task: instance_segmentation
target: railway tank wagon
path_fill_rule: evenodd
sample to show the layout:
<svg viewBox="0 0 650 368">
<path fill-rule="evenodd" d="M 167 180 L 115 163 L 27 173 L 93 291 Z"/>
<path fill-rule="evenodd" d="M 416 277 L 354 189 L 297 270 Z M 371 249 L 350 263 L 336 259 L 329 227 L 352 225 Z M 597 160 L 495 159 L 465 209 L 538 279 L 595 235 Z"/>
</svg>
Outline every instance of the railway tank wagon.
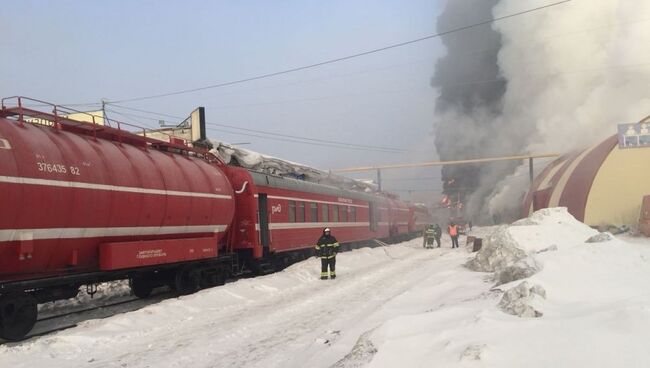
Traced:
<svg viewBox="0 0 650 368">
<path fill-rule="evenodd" d="M 75 296 L 80 285 L 131 277 L 135 293 L 146 294 L 154 287 L 154 273 L 167 272 L 177 287 L 193 289 L 201 279 L 200 267 L 182 269 L 184 263 L 213 260 L 218 256 L 218 247 L 234 216 L 234 195 L 231 184 L 213 156 L 180 144 L 172 144 L 140 136 L 118 129 L 70 120 L 58 115 L 23 108 L 20 97 L 16 108 L 6 107 L 4 99 L 0 116 L 0 337 L 7 339 L 21 338 L 32 328 L 36 318 L 36 304 Z M 25 115 L 52 122 L 51 126 L 27 123 Z"/>
<path fill-rule="evenodd" d="M 191 147 L 185 141 L 172 137 L 165 141 L 148 137 L 144 129 L 139 136 L 124 129 L 124 122 L 113 127 L 71 119 L 60 113 L 62 107 L 35 100 L 15 97 L 3 100 L 0 112 L 0 338 L 15 340 L 23 338 L 33 327 L 37 316 L 37 304 L 76 296 L 80 287 L 106 281 L 128 279 L 135 296 L 147 297 L 155 287 L 167 285 L 182 294 L 223 283 L 227 274 L 238 275 L 251 270 L 257 274 L 269 273 L 312 255 L 314 245 L 324 227 L 330 227 L 344 250 L 360 245 L 372 245 L 374 239 L 395 240 L 414 235 L 415 224 L 412 210 L 396 197 L 386 193 L 369 193 L 256 172 L 225 164 L 205 149 Z M 24 107 L 25 100 L 53 109 L 49 112 Z M 15 101 L 17 105 L 7 106 L 7 100 Z"/>
</svg>

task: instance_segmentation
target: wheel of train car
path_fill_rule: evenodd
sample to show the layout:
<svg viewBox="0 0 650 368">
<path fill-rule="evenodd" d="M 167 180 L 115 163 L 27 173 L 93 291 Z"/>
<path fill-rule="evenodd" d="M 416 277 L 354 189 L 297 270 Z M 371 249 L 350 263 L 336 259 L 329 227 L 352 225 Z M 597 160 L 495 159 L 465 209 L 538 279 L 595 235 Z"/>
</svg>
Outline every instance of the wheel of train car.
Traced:
<svg viewBox="0 0 650 368">
<path fill-rule="evenodd" d="M 199 271 L 189 268 L 182 268 L 177 271 L 175 276 L 174 285 L 175 289 L 179 294 L 184 295 L 192 294 L 200 289 L 201 281 L 201 276 Z"/>
<path fill-rule="evenodd" d="M 0 337 L 6 340 L 13 341 L 19 340 L 25 337 L 34 326 L 37 319 L 37 304 L 36 300 L 32 295 L 25 293 L 11 293 L 0 296 Z"/>
<path fill-rule="evenodd" d="M 150 281 L 145 278 L 139 277 L 134 277 L 129 280 L 129 284 L 132 291 L 135 296 L 141 299 L 148 298 L 151 294 L 154 288 Z"/>
</svg>

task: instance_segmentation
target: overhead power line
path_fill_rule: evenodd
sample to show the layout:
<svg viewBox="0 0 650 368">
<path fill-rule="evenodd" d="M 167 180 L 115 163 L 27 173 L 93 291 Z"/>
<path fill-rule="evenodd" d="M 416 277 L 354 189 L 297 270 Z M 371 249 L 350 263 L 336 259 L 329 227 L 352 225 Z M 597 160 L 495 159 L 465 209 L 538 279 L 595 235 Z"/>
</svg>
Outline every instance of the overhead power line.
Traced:
<svg viewBox="0 0 650 368">
<path fill-rule="evenodd" d="M 222 132 L 233 134 L 259 138 L 263 139 L 272 140 L 302 144 L 313 146 L 320 146 L 333 148 L 353 150 L 362 151 L 381 152 L 386 153 L 396 153 L 396 152 L 384 150 L 359 147 L 348 145 L 335 143 L 329 144 L 328 143 L 310 142 L 303 140 L 297 140 L 288 138 L 274 137 L 248 133 L 236 132 L 231 131 L 220 128 L 207 127 L 207 130 Z"/>
<path fill-rule="evenodd" d="M 312 143 L 315 145 L 351 149 L 373 151 L 392 153 L 405 153 L 409 150 L 399 148 L 380 146 L 359 144 L 347 142 L 329 140 L 279 133 L 269 131 L 245 128 L 227 124 L 223 124 L 210 122 L 206 122 L 206 126 L 211 126 L 232 129 L 251 133 L 234 132 L 223 129 L 218 129 L 224 132 L 232 134 L 236 134 L 261 138 L 272 139 L 276 137 L 281 141 L 299 143 Z M 180 121 L 185 120 L 182 117 L 150 111 L 111 104 L 112 108 L 119 108 L 170 118 L 176 119 Z M 130 115 L 145 119 L 156 120 L 153 118 L 149 118 L 139 115 Z M 112 109 L 108 111 L 116 111 Z M 258 134 L 267 135 L 262 136 Z"/>
<path fill-rule="evenodd" d="M 200 87 L 138 97 L 113 101 L 117 103 L 133 102 L 196 92 L 211 89 L 234 85 L 281 75 L 314 68 L 377 53 L 392 49 L 397 48 L 454 33 L 486 25 L 506 19 L 537 11 L 555 6 L 572 1 L 573 0 L 564 0 L 534 8 L 473 24 L 452 29 L 426 36 L 382 47 L 341 57 L 327 60 L 303 66 L 288 69 L 276 72 L 268 73 L 227 82 L 219 83 Z"/>
</svg>

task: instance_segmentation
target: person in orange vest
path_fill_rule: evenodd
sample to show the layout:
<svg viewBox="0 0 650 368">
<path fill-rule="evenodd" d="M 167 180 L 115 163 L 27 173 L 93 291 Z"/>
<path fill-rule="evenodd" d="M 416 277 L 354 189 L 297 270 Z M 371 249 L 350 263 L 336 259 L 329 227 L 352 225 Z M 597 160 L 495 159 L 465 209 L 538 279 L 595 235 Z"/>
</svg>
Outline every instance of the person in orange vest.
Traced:
<svg viewBox="0 0 650 368">
<path fill-rule="evenodd" d="M 459 234 L 458 231 L 458 227 L 453 221 L 449 224 L 448 228 L 448 232 L 451 238 L 452 242 L 452 248 L 458 248 L 458 238 Z"/>
</svg>

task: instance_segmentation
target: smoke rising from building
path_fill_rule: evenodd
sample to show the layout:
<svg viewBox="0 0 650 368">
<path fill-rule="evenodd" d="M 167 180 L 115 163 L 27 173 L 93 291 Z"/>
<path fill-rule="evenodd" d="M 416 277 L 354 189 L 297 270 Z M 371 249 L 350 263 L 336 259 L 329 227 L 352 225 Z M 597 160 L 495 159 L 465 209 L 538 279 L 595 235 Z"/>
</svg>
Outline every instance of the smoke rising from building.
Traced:
<svg viewBox="0 0 650 368">
<path fill-rule="evenodd" d="M 650 3 L 631 0 L 600 0 L 595 2 L 575 1 L 495 23 L 488 27 L 449 35 L 443 39 L 449 53 L 438 62 L 432 84 L 441 91 L 436 106 L 436 146 L 442 159 L 491 156 L 527 152 L 565 152 L 594 143 L 616 132 L 616 124 L 637 121 L 650 113 L 650 95 L 646 92 L 650 81 L 650 50 L 644 46 L 650 44 Z M 512 162 L 475 168 L 446 167 L 442 177 L 459 177 L 476 187 L 465 200 L 467 215 L 489 218 L 494 214 L 515 212 L 528 185 L 526 166 L 514 167 Z M 450 0 L 439 19 L 438 27 L 443 30 L 548 4 L 548 1 L 495 0 L 491 1 Z"/>
<path fill-rule="evenodd" d="M 442 36 L 442 41 L 448 53 L 437 62 L 432 84 L 441 93 L 436 101 L 435 144 L 441 160 L 452 160 L 505 155 L 520 151 L 525 145 L 524 136 L 531 130 L 523 125 L 513 129 L 501 119 L 503 104 L 502 100 L 508 84 L 502 77 L 498 61 L 498 54 L 501 47 L 501 36 L 488 25 L 473 29 Z M 477 166 L 447 166 L 442 169 L 443 189 L 454 207 L 459 201 L 465 205 L 464 212 L 475 218 L 485 206 L 484 199 L 500 178 L 512 172 L 514 168 L 513 162 Z M 440 32 L 465 25 L 482 22 L 492 18 L 492 10 L 499 0 L 456 0 L 448 2 L 443 12 L 438 19 L 437 27 Z"/>
</svg>

